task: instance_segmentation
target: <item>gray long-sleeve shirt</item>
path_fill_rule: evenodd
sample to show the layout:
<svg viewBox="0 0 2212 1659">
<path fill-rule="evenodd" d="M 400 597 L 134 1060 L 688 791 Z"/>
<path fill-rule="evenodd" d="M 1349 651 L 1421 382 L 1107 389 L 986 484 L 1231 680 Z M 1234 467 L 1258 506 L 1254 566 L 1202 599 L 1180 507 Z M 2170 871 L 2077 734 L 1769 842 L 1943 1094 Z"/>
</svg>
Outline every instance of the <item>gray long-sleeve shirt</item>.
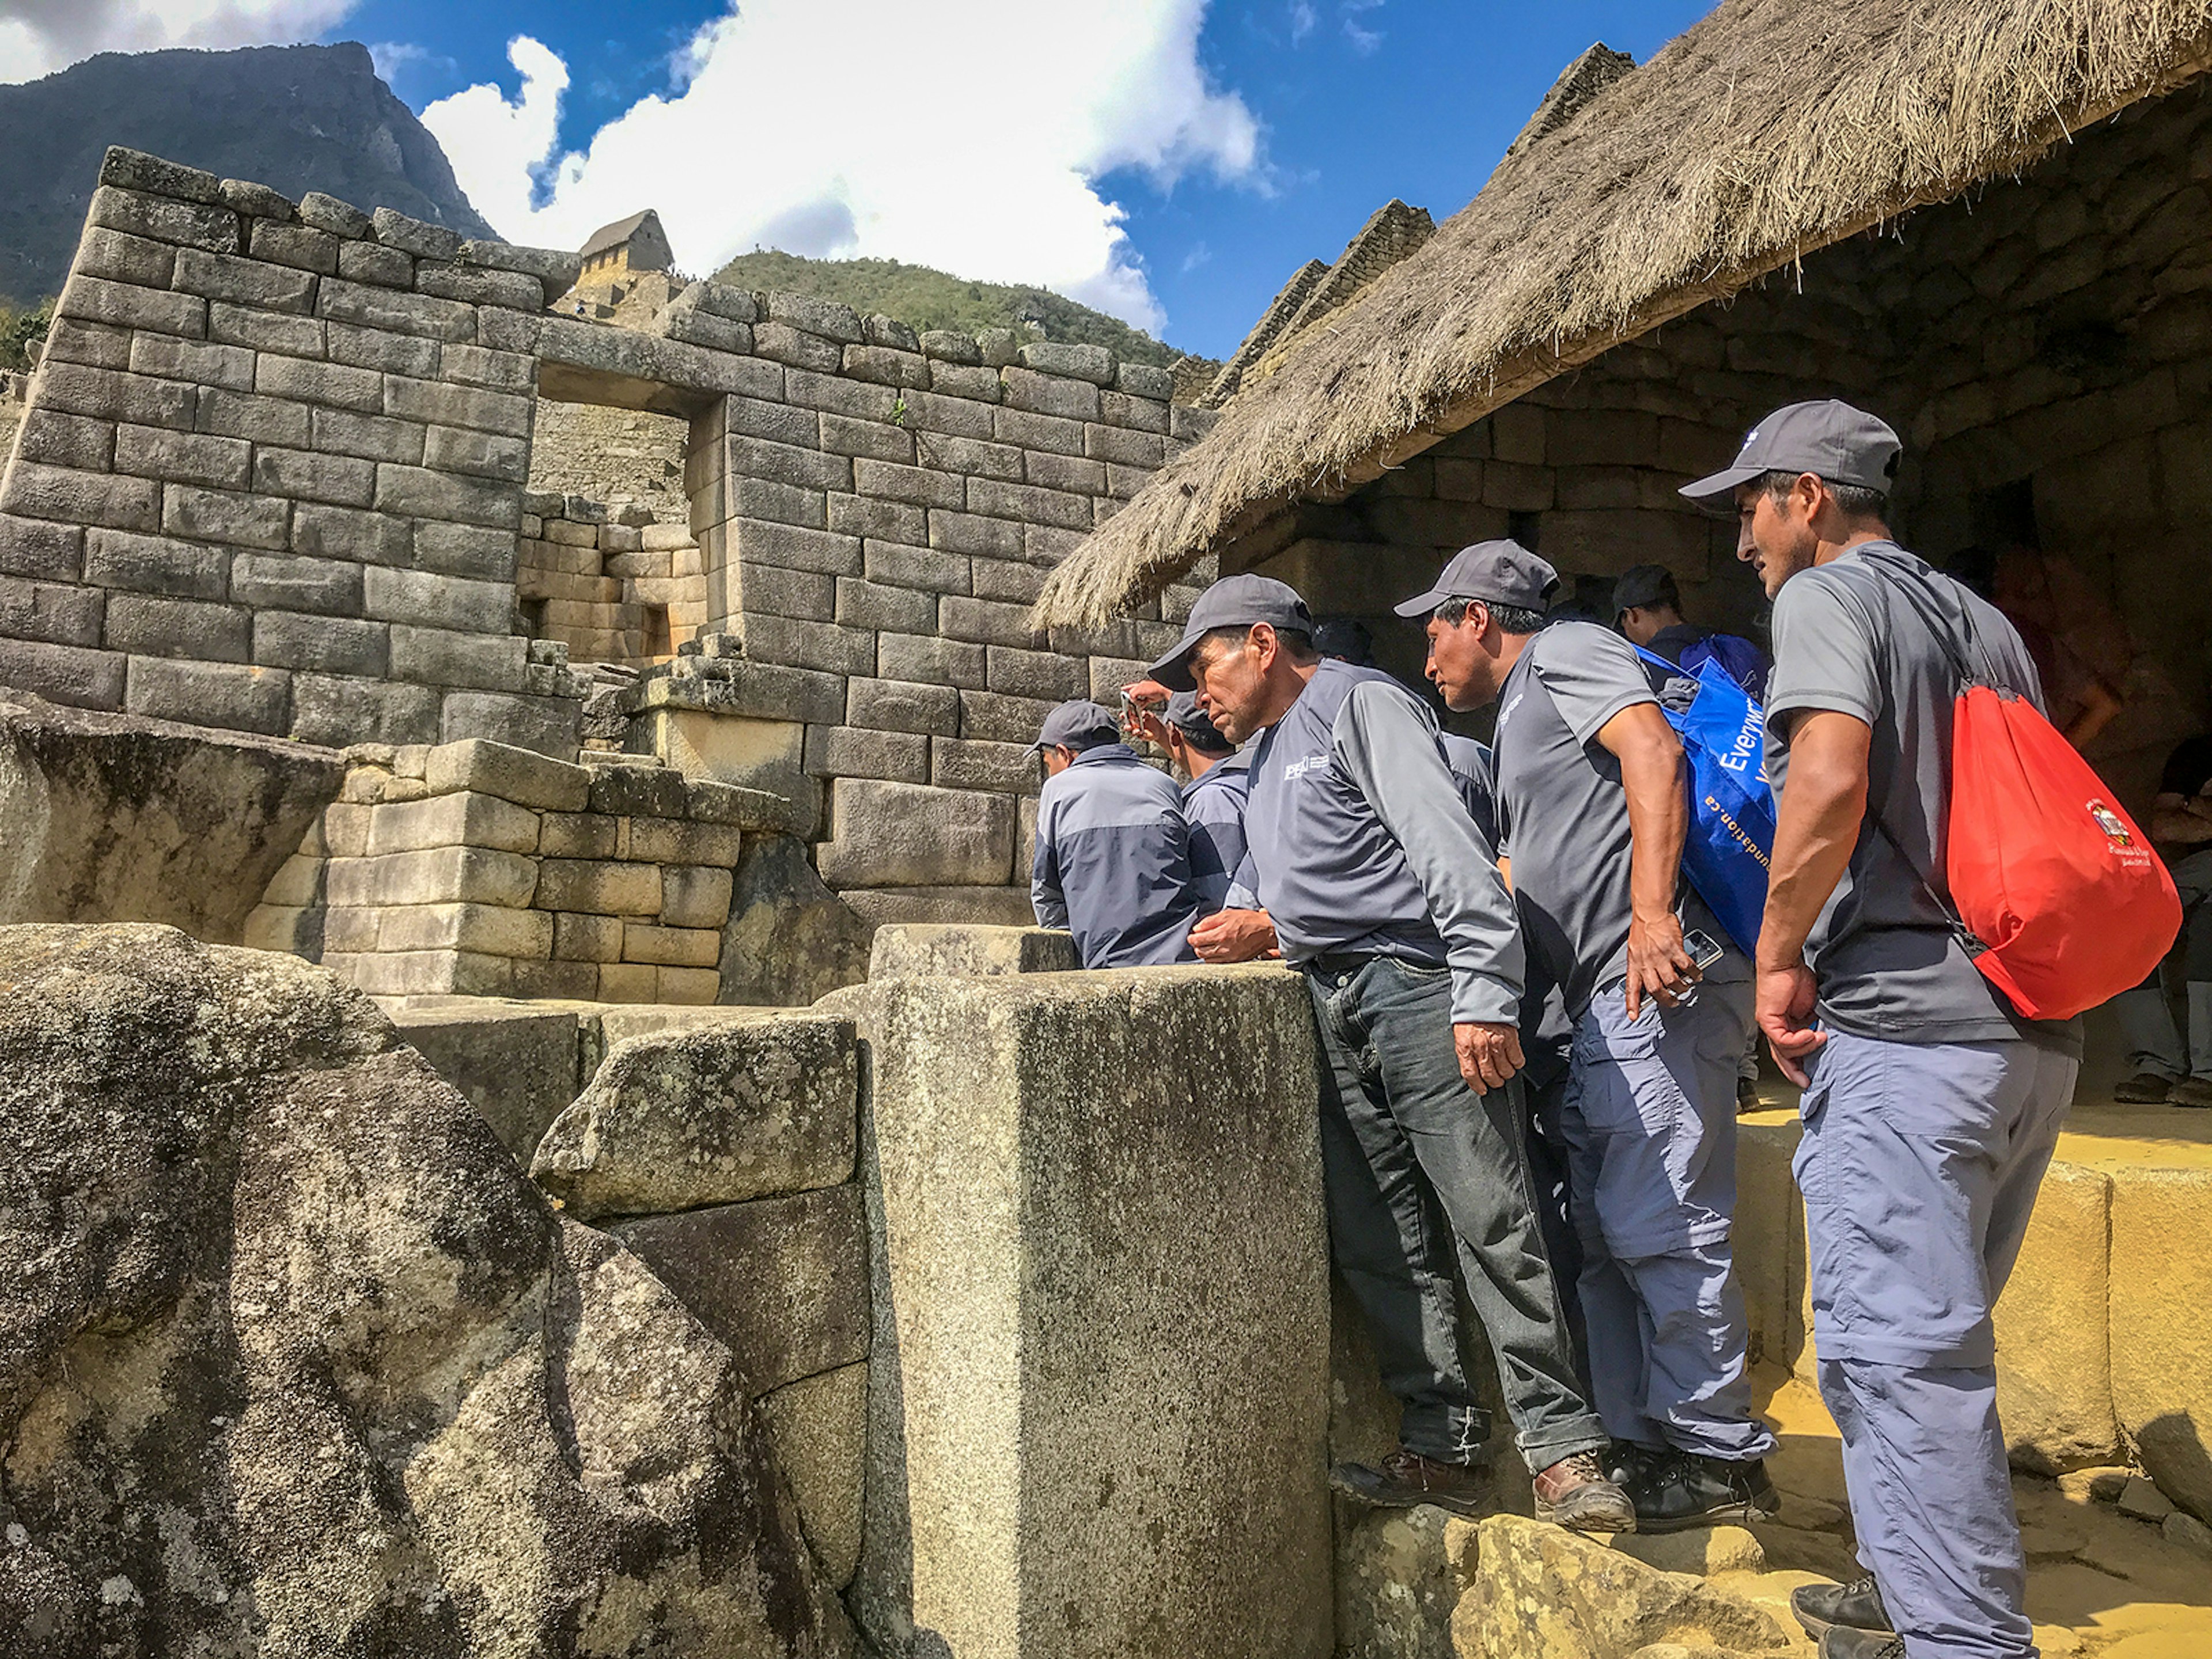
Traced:
<svg viewBox="0 0 2212 1659">
<path fill-rule="evenodd" d="M 1230 755 L 1182 789 L 1183 811 L 1189 825 L 1194 890 L 1200 915 L 1212 915 L 1225 907 L 1233 880 L 1246 862 L 1245 813 L 1249 786 L 1250 754 Z"/>
<path fill-rule="evenodd" d="M 1524 972 L 1518 921 L 1492 854 L 1468 811 L 1427 708 L 1387 674 L 1324 659 L 1298 699 L 1255 747 L 1246 830 L 1257 896 L 1272 918 L 1285 960 L 1295 964 L 1331 953 L 1382 954 L 1451 969 L 1454 1021 L 1513 1022 Z"/>
<path fill-rule="evenodd" d="M 1032 874 L 1032 905 L 1040 926 L 1068 928 L 1085 969 L 1188 963 L 1197 959 L 1187 937 L 1198 913 L 1191 883 L 1188 830 L 1176 785 L 1122 744 L 1087 750 L 1044 785 L 1040 796 Z"/>
</svg>

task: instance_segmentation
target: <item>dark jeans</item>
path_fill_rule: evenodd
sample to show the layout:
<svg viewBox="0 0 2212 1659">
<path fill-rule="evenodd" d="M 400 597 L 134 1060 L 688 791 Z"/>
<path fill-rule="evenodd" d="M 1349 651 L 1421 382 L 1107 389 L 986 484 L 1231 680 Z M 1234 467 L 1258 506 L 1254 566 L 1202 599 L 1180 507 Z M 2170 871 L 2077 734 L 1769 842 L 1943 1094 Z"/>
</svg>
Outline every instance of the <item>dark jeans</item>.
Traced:
<svg viewBox="0 0 2212 1659">
<path fill-rule="evenodd" d="M 1364 1312 L 1386 1386 L 1405 1407 L 1400 1437 L 1413 1450 L 1436 1460 L 1472 1462 L 1491 1425 L 1465 1375 L 1453 1282 L 1452 1249 L 1455 1243 L 1469 1298 L 1490 1341 L 1521 1452 L 1532 1471 L 1608 1443 L 1577 1380 L 1565 1319 L 1532 1204 L 1525 1111 L 1518 1084 L 1477 1097 L 1459 1074 L 1449 1012 L 1449 971 L 1383 957 L 1330 958 L 1305 965 L 1323 1049 L 1321 1133 L 1334 1257 Z"/>
</svg>

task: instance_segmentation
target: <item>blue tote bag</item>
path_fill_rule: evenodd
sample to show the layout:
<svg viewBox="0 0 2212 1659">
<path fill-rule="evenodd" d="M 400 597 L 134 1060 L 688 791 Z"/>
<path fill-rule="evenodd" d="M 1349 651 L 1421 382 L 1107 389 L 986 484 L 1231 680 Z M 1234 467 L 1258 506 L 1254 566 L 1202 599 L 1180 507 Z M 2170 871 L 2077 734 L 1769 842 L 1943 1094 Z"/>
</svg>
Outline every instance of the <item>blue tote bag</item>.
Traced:
<svg viewBox="0 0 2212 1659">
<path fill-rule="evenodd" d="M 1754 952 L 1765 902 L 1777 818 L 1773 793 L 1764 767 L 1764 712 L 1713 659 L 1700 664 L 1694 675 L 1640 647 L 1639 654 L 1662 681 L 1659 694 L 1662 710 L 1681 742 L 1686 757 L 1692 813 L 1682 860 L 1686 878 L 1737 946 L 1747 955 Z"/>
</svg>

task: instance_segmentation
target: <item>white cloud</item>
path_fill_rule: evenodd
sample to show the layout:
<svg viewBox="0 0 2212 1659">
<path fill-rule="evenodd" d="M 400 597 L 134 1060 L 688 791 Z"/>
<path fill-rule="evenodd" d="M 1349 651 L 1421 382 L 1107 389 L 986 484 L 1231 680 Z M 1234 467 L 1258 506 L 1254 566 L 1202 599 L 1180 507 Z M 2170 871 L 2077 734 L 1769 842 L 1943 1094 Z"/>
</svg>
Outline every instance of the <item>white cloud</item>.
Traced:
<svg viewBox="0 0 2212 1659">
<path fill-rule="evenodd" d="M 1346 38 L 1355 51 L 1362 55 L 1370 55 L 1379 48 L 1384 38 L 1383 31 L 1366 28 L 1358 20 L 1360 14 L 1376 9 L 1383 3 L 1383 0 L 1344 0 L 1342 27 Z"/>
<path fill-rule="evenodd" d="M 453 59 L 434 52 L 421 44 L 397 41 L 371 42 L 368 47 L 376 75 L 391 86 L 396 76 L 416 68 L 452 70 L 455 66 Z"/>
<path fill-rule="evenodd" d="M 1311 0 L 1292 0 L 1290 9 L 1290 40 L 1294 46 L 1300 44 L 1313 33 L 1317 22 L 1316 12 Z"/>
<path fill-rule="evenodd" d="M 0 83 L 38 79 L 98 52 L 145 51 L 179 46 L 219 48 L 314 40 L 352 12 L 358 0 L 0 0 Z"/>
<path fill-rule="evenodd" d="M 647 97 L 598 131 L 582 152 L 555 155 L 554 127 L 568 70 L 556 55 L 525 36 L 509 48 L 521 85 L 512 100 L 493 86 L 474 86 L 423 111 L 475 206 L 506 236 L 544 246 L 577 247 L 596 227 L 647 206 L 657 208 L 683 268 L 702 274 L 758 244 L 803 253 L 896 258 L 981 280 L 1038 283 L 1157 331 L 1165 320 L 1122 227 L 1124 210 L 1101 193 L 1097 181 L 1117 168 L 1139 168 L 1164 186 L 1194 171 L 1264 186 L 1259 125 L 1239 97 L 1210 85 L 1196 54 L 1204 0 L 750 0 L 704 28 L 678 56 L 672 94 Z"/>
</svg>

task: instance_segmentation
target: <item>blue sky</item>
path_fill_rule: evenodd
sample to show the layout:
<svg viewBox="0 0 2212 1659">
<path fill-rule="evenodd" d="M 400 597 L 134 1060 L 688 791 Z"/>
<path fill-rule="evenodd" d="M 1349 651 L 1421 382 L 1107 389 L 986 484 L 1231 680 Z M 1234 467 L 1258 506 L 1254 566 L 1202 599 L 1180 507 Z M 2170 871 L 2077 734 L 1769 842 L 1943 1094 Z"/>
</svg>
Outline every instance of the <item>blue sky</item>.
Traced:
<svg viewBox="0 0 2212 1659">
<path fill-rule="evenodd" d="M 1697 0 L 1572 0 L 1536 6 L 1516 0 L 1218 0 L 1205 9 L 1197 58 L 1214 88 L 1237 96 L 1260 125 L 1263 161 L 1245 177 L 1224 181 L 1201 169 L 1165 184 L 1146 168 L 1123 166 L 1096 179 L 1097 193 L 1127 210 L 1124 227 L 1175 345 L 1216 356 L 1227 355 L 1294 268 L 1310 257 L 1332 260 L 1370 212 L 1395 195 L 1443 217 L 1465 204 L 1565 62 L 1598 39 L 1643 61 L 1707 9 Z M 332 36 L 400 43 L 414 51 L 386 58 L 396 92 L 416 110 L 475 82 L 493 81 L 512 96 L 520 79 L 503 56 L 510 36 L 526 31 L 566 60 L 573 78 L 558 118 L 560 149 L 575 150 L 643 96 L 671 90 L 671 55 L 725 8 L 690 0 L 656 0 L 616 8 L 566 1 L 454 6 L 429 0 L 367 0 Z M 981 40 L 971 45 L 978 81 L 988 82 L 994 48 Z"/>
<path fill-rule="evenodd" d="M 1292 271 L 1308 258 L 1333 259 L 1368 216 L 1395 195 L 1444 218 L 1468 201 L 1564 64 L 1596 40 L 1644 60 L 1707 9 L 1706 0 L 0 0 L 0 78 L 28 78 L 97 51 L 315 40 L 368 42 L 398 95 L 438 134 L 473 203 L 505 236 L 573 248 L 597 225 L 647 205 L 659 208 L 683 269 L 702 274 L 753 245 L 820 256 L 889 256 L 993 281 L 1040 283 L 1148 327 L 1184 349 L 1226 356 Z"/>
</svg>

